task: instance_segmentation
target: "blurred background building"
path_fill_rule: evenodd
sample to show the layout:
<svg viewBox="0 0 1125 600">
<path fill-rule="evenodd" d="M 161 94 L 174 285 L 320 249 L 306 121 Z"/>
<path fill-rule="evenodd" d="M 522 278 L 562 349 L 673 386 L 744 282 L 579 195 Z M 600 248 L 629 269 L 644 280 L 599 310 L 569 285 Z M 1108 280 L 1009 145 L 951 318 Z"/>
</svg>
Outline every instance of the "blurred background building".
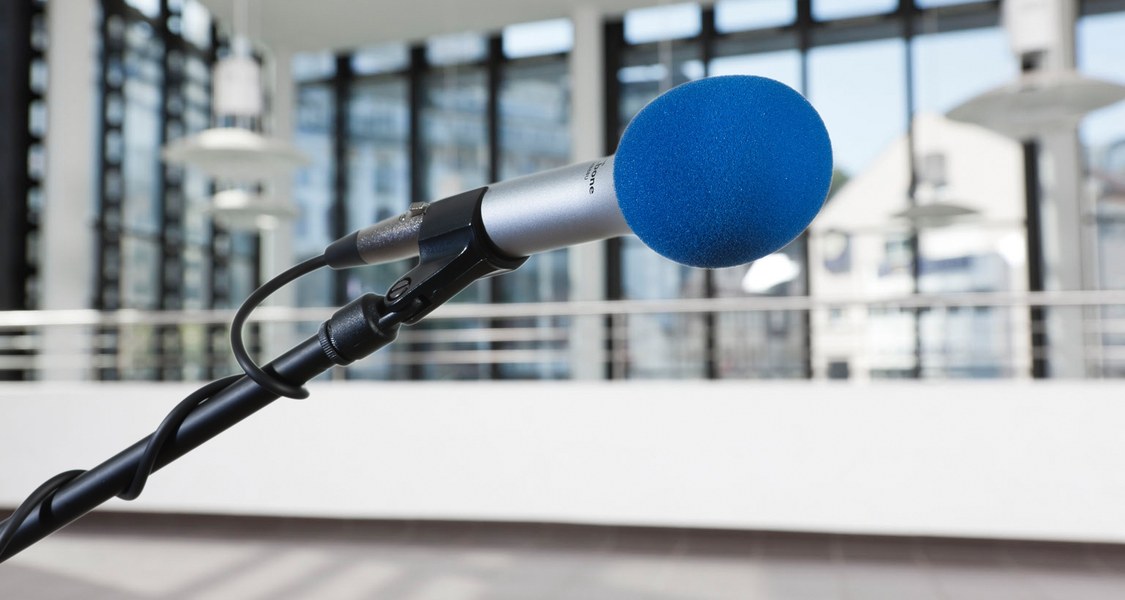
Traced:
<svg viewBox="0 0 1125 600">
<path fill-rule="evenodd" d="M 410 3 L 278 0 L 17 0 L 0 6 L 0 381 L 0 468 L 0 505 L 13 505 L 50 473 L 107 456 L 154 426 L 173 401 L 203 381 L 237 371 L 227 343 L 232 312 L 257 285 L 357 228 L 470 188 L 612 153 L 622 130 L 645 103 L 679 83 L 715 75 L 750 74 L 776 78 L 803 93 L 823 115 L 832 139 L 836 166 L 830 197 L 809 231 L 779 252 L 747 266 L 709 271 L 675 265 L 628 237 L 539 254 L 513 274 L 482 280 L 375 357 L 315 381 L 311 401 L 286 404 L 157 478 L 139 503 L 109 508 L 199 515 L 525 522 L 815 533 L 831 547 L 839 534 L 1125 544 L 1125 441 L 1117 432 L 1125 414 L 1125 7 L 1121 0 L 720 0 L 706 4 L 624 0 L 526 2 L 421 0 Z M 247 333 L 255 353 L 269 358 L 312 333 L 335 308 L 365 292 L 382 292 L 410 267 L 406 261 L 362 269 L 317 272 L 280 293 Z M 262 134 L 258 148 L 217 155 L 221 173 L 170 152 L 211 129 L 232 127 Z M 607 598 L 728 597 L 621 586 Z M 219 104 L 223 90 L 255 105 L 246 111 Z M 1104 574 L 1125 594 L 1125 576 L 1101 562 Z M 1060 555 L 1090 557 L 1089 546 L 1060 546 Z M 220 67 L 248 62 L 225 84 Z M 67 562 L 44 549 L 42 566 Z"/>
</svg>

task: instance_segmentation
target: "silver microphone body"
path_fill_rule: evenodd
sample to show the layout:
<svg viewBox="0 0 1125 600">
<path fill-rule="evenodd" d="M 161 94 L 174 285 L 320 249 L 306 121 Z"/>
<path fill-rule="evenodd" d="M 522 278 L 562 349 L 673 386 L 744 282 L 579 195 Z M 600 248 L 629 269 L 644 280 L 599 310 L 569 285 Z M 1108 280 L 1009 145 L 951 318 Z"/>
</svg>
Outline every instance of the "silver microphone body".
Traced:
<svg viewBox="0 0 1125 600">
<path fill-rule="evenodd" d="M 481 200 L 481 223 L 491 242 L 503 253 L 515 257 L 521 257 L 578 244 L 632 233 L 618 206 L 613 180 L 613 155 L 491 184 Z M 381 221 L 357 232 L 356 245 L 364 264 L 377 264 L 417 256 L 419 232 L 428 204 L 415 204 L 404 214 Z"/>
<path fill-rule="evenodd" d="M 481 215 L 484 228 L 497 248 L 511 256 L 525 256 L 586 242 L 614 237 L 631 233 L 618 205 L 613 182 L 613 156 L 571 165 L 490 185 L 481 203 Z"/>
</svg>

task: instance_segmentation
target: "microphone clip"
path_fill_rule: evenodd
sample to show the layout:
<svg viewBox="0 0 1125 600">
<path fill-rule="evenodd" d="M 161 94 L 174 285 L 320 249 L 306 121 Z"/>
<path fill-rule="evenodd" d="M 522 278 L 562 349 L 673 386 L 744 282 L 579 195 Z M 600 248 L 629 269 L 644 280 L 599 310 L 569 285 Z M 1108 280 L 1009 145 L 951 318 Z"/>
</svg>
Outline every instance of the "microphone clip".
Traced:
<svg viewBox="0 0 1125 600">
<path fill-rule="evenodd" d="M 426 211 L 418 232 L 419 264 L 391 285 L 384 298 L 384 313 L 395 315 L 399 323 L 414 324 L 477 280 L 514 270 L 526 262 L 527 257 L 513 257 L 503 254 L 491 241 L 483 227 L 481 215 L 481 202 L 488 188 L 484 187 L 431 203 Z"/>
</svg>

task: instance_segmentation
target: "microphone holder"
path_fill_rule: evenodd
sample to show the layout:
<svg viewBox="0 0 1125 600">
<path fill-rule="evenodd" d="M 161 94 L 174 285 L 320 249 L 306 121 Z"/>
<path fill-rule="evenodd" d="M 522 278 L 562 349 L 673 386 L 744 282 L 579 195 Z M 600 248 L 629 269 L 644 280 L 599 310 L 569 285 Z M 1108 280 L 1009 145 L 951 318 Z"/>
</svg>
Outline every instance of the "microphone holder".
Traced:
<svg viewBox="0 0 1125 600">
<path fill-rule="evenodd" d="M 480 188 L 430 205 L 419 232 L 419 264 L 393 284 L 385 297 L 369 293 L 350 302 L 321 324 L 319 331 L 262 368 L 272 378 L 297 387 L 335 366 L 346 366 L 390 344 L 396 338 L 401 324 L 414 324 L 477 279 L 517 269 L 527 259 L 506 256 L 494 247 L 481 225 L 480 202 L 487 188 Z M 149 472 L 160 469 L 281 397 L 245 375 L 234 379 L 187 413 L 172 434 L 159 439 L 156 432 L 88 471 L 69 471 L 51 479 L 31 496 L 42 496 L 25 511 L 23 505 L 0 526 L 0 563 L 115 496 L 133 500 L 140 491 L 148 472 L 138 481 L 138 465 L 142 465 L 151 442 L 159 445 Z M 13 519 L 22 512 L 26 513 L 17 523 Z"/>
<path fill-rule="evenodd" d="M 528 257 L 511 257 L 500 251 L 492 242 L 484 228 L 481 213 L 481 203 L 488 187 L 481 187 L 424 206 L 424 216 L 418 231 L 419 264 L 389 287 L 385 300 L 388 313 L 397 314 L 403 323 L 414 324 L 478 279 L 504 273 L 516 269 L 526 261 Z M 357 241 L 358 231 L 331 244 L 324 252 L 328 265 L 335 269 L 356 267 L 366 264 L 360 253 Z"/>
</svg>

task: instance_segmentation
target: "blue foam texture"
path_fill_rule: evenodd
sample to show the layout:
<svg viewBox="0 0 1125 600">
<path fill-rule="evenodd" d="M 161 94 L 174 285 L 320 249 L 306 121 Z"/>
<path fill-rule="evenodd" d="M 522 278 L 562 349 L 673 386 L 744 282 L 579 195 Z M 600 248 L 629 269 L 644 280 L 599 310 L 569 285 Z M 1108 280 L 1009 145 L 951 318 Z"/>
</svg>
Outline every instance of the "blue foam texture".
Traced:
<svg viewBox="0 0 1125 600">
<path fill-rule="evenodd" d="M 690 266 L 715 268 L 746 264 L 782 248 L 801 233 L 821 209 L 828 191 L 832 172 L 832 153 L 828 133 L 818 113 L 801 95 L 784 84 L 762 77 L 737 75 L 703 79 L 678 86 L 648 103 L 627 126 L 615 156 L 613 176 L 620 209 L 631 229 L 646 245 L 667 258 Z"/>
</svg>

